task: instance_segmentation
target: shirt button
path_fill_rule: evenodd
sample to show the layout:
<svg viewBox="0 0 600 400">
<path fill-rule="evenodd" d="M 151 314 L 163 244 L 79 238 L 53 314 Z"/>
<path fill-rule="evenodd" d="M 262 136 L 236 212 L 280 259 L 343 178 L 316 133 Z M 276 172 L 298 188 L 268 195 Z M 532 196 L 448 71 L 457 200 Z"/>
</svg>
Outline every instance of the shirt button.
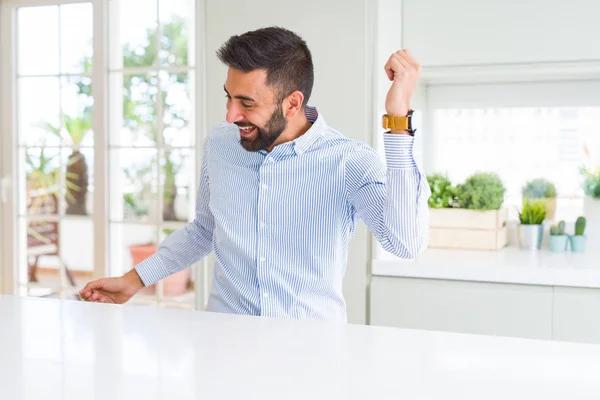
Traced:
<svg viewBox="0 0 600 400">
<path fill-rule="evenodd" d="M 261 262 L 264 262 L 266 260 L 264 256 L 261 256 L 260 259 Z"/>
<path fill-rule="evenodd" d="M 270 297 L 269 296 L 269 293 L 265 292 L 264 294 L 263 292 L 263 297 L 266 298 Z"/>
<path fill-rule="evenodd" d="M 263 189 L 267 189 L 269 187 L 265 184 L 263 184 L 262 187 Z"/>
</svg>

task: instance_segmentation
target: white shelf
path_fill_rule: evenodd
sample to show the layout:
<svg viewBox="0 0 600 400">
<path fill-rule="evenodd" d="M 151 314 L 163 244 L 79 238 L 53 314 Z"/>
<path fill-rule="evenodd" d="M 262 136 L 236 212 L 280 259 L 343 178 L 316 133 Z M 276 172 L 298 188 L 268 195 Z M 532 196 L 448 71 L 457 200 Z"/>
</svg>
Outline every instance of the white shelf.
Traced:
<svg viewBox="0 0 600 400">
<path fill-rule="evenodd" d="M 586 253 L 553 253 L 545 249 L 537 251 L 527 251 L 512 247 L 497 251 L 467 251 L 461 250 L 427 249 L 417 260 L 404 260 L 386 255 L 385 259 L 373 260 L 372 275 L 383 276 L 417 278 L 485 282 L 571 287 L 600 288 L 600 251 L 589 248 Z"/>
</svg>

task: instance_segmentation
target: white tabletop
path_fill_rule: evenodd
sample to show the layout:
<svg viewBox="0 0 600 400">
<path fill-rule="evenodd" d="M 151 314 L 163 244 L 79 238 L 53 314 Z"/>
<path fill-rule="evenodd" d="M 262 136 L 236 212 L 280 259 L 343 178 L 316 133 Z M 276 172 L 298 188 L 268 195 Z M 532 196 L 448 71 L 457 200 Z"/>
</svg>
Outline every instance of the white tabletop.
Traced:
<svg viewBox="0 0 600 400">
<path fill-rule="evenodd" d="M 278 320 L 136 306 L 120 306 L 67 301 L 0 296 L 0 399 L 14 400 L 31 399 L 60 400 L 77 399 L 268 399 L 458 399 L 463 400 L 530 399 L 598 399 L 600 391 L 600 346 L 350 325 Z"/>
<path fill-rule="evenodd" d="M 586 253 L 553 253 L 546 249 L 534 251 L 510 247 L 497 251 L 484 251 L 437 249 L 426 249 L 417 260 L 403 260 L 387 253 L 384 258 L 373 261 L 372 274 L 382 276 L 472 281 L 572 287 L 600 288 L 600 249 L 589 248 Z"/>
</svg>

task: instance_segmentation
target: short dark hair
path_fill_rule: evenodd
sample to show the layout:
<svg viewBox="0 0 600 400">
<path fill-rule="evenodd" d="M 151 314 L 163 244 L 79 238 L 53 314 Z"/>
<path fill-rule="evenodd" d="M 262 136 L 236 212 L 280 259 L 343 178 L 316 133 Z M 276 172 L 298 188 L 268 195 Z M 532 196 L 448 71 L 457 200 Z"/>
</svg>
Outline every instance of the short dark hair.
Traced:
<svg viewBox="0 0 600 400">
<path fill-rule="evenodd" d="M 248 72 L 259 69 L 265 69 L 267 73 L 267 85 L 275 87 L 277 103 L 281 102 L 288 95 L 297 90 L 303 93 L 304 97 L 303 106 L 307 104 L 311 94 L 314 80 L 314 73 L 311 53 L 303 39 L 295 33 L 280 27 L 267 27 L 233 36 L 217 51 L 218 58 L 227 66 L 244 72 Z"/>
</svg>

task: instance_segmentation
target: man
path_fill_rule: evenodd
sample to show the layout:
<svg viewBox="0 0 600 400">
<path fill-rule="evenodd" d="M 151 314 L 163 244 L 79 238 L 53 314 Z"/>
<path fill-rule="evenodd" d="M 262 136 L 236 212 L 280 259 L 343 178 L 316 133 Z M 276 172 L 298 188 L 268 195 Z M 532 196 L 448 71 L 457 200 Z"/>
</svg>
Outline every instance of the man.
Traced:
<svg viewBox="0 0 600 400">
<path fill-rule="evenodd" d="M 342 291 L 342 281 L 346 267 L 348 244 L 358 219 L 363 220 L 384 248 L 402 258 L 413 258 L 427 246 L 429 230 L 427 200 L 430 193 L 426 178 L 416 165 L 412 153 L 414 132 L 410 126 L 410 100 L 420 74 L 420 66 L 406 49 L 391 55 L 384 69 L 392 84 L 386 98 L 385 126 L 393 128 L 384 134 L 387 169 L 372 148 L 360 142 L 348 139 L 327 125 L 322 115 L 308 104 L 313 84 L 313 67 L 311 54 L 304 41 L 291 31 L 276 27 L 261 29 L 230 38 L 218 52 L 219 59 L 229 67 L 224 88 L 227 106 L 226 121 L 214 129 L 205 142 L 195 219 L 186 226 L 167 237 L 154 255 L 140 263 L 122 277 L 102 279 L 89 283 L 80 293 L 85 300 L 112 303 L 125 303 L 141 288 L 152 284 L 198 261 L 214 250 L 216 257 L 212 287 L 207 306 L 208 311 L 303 319 L 346 321 L 346 309 Z"/>
</svg>

